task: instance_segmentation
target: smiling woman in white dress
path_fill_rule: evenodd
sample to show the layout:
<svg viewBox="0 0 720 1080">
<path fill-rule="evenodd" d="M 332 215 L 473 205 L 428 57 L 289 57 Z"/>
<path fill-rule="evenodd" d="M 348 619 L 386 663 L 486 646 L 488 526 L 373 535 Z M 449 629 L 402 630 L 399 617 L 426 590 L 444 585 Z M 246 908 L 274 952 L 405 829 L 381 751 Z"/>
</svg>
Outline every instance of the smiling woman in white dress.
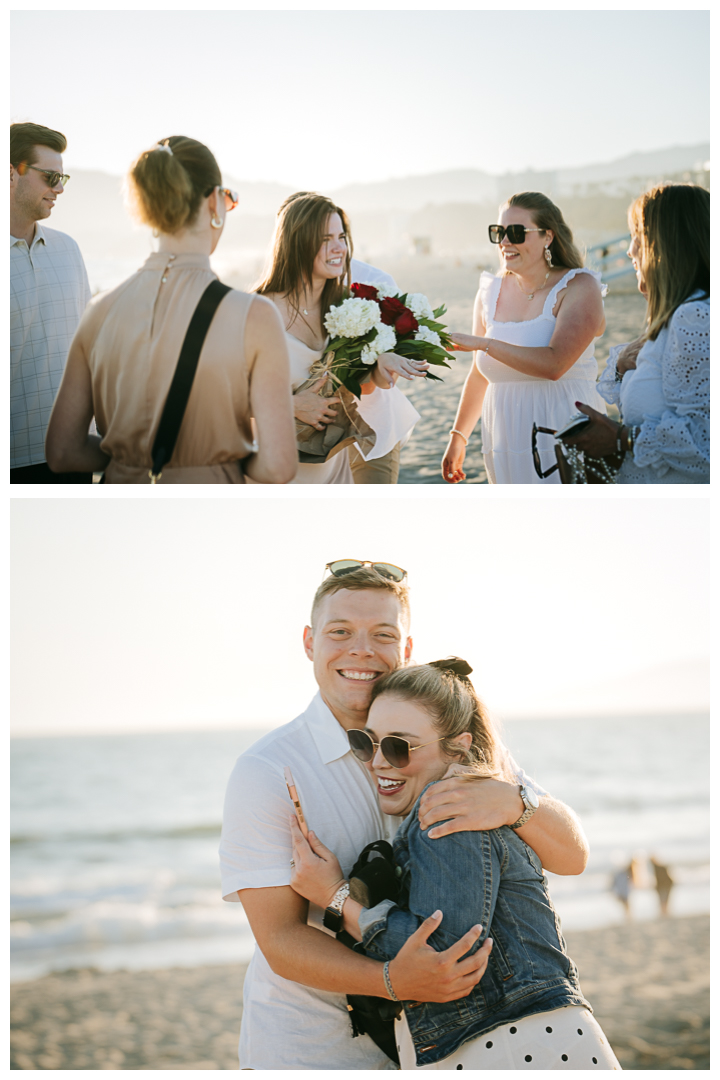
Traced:
<svg viewBox="0 0 720 1080">
<path fill-rule="evenodd" d="M 287 198 L 278 211 L 270 270 L 254 290 L 273 301 L 280 312 L 285 328 L 290 360 L 294 413 L 297 420 L 321 430 L 334 420 L 340 406 L 338 397 L 324 397 L 320 394 L 325 378 L 308 387 L 300 388 L 307 382 L 311 367 L 322 356 L 327 339 L 323 321 L 331 306 L 341 304 L 350 282 L 350 265 L 352 246 L 349 223 L 344 212 L 325 196 L 310 192 L 299 192 Z M 346 447 L 322 464 L 300 463 L 293 484 L 353 484 L 348 451 Z M 382 389 L 390 389 L 397 374 L 409 379 L 423 374 L 428 365 L 390 354 L 383 354 L 369 374 L 373 384 Z M 391 446 L 402 436 L 393 426 Z M 385 441 L 386 432 L 376 431 L 377 440 Z M 417 416 L 413 410 L 408 426 L 410 431 Z"/>
<path fill-rule="evenodd" d="M 500 210 L 499 224 L 489 227 L 490 241 L 499 244 L 501 274 L 482 273 L 475 303 L 472 335 L 452 334 L 455 349 L 476 352 L 463 391 L 442 464 L 443 478 L 451 484 L 465 480 L 463 465 L 468 440 L 481 416 L 483 452 L 489 483 L 560 483 L 558 471 L 543 480 L 538 477 L 532 461 L 532 426 L 560 428 L 575 411 L 576 400 L 589 402 L 601 413 L 606 407 L 596 391 L 597 365 L 594 355 L 595 339 L 604 334 L 605 322 L 599 274 L 585 268 L 560 210 L 543 193 L 525 192 L 512 196 Z M 554 462 L 551 436 L 539 436 L 548 442 L 540 448 L 545 468 Z"/>
</svg>

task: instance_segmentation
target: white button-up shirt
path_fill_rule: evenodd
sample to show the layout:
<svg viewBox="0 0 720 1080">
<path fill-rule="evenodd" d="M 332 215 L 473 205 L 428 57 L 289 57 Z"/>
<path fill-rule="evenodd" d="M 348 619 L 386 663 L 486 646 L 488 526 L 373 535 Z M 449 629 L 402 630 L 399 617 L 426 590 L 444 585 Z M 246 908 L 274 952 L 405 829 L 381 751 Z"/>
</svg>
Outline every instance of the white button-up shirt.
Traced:
<svg viewBox="0 0 720 1080">
<path fill-rule="evenodd" d="M 237 890 L 289 885 L 292 849 L 289 819 L 292 809 L 283 774 L 284 766 L 290 766 L 308 826 L 336 855 L 346 877 L 364 846 L 382 837 L 392 841 L 400 819 L 385 816 L 380 811 L 370 773 L 349 749 L 347 734 L 318 694 L 303 715 L 263 737 L 239 758 L 230 777 L 226 794 L 220 855 L 223 900 L 238 901 Z M 240 1069 L 380 1069 L 396 1067 L 366 1034 L 353 1039 L 344 995 L 316 990 L 275 975 L 257 946 L 244 982 L 244 1002 L 239 1051 Z M 323 911 L 311 904 L 307 922 L 322 929 Z"/>
<path fill-rule="evenodd" d="M 70 346 L 82 314 L 91 297 L 87 272 L 77 243 L 65 234 L 36 223 L 34 237 L 29 249 L 25 240 L 10 236 L 11 268 L 11 467 L 34 465 L 45 461 L 44 440 L 52 406 L 60 384 Z"/>
</svg>

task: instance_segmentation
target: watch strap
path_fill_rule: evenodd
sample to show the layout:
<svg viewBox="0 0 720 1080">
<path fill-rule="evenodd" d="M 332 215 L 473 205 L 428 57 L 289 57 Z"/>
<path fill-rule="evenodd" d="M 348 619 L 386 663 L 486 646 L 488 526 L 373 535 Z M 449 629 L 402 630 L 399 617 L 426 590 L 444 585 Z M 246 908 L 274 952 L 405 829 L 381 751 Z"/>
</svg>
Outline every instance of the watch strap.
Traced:
<svg viewBox="0 0 720 1080">
<path fill-rule="evenodd" d="M 509 826 L 511 829 L 517 829 L 523 826 L 534 814 L 538 808 L 537 806 L 532 806 L 526 797 L 525 792 L 526 791 L 525 787 L 521 787 L 520 791 L 520 795 L 526 808 L 524 812 L 518 820 Z"/>
<path fill-rule="evenodd" d="M 350 893 L 350 886 L 349 882 L 344 882 L 338 889 L 327 907 L 326 907 L 323 918 L 323 926 L 328 929 L 337 934 L 342 928 L 342 913 L 344 905 Z"/>
</svg>

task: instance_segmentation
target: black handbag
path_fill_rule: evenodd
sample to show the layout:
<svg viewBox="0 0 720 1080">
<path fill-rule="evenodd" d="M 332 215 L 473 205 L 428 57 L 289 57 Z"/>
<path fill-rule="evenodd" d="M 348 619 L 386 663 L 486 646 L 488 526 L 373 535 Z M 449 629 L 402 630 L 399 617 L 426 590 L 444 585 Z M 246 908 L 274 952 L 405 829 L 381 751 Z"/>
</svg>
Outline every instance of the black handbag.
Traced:
<svg viewBox="0 0 720 1080">
<path fill-rule="evenodd" d="M 535 471 L 542 480 L 558 470 L 562 484 L 615 484 L 617 473 L 624 459 L 624 451 L 600 457 L 594 457 L 580 451 L 576 447 L 565 445 L 563 438 L 570 435 L 579 434 L 588 419 L 583 413 L 575 416 L 559 431 L 533 424 L 532 435 L 532 454 Z M 554 450 L 556 463 L 547 470 L 543 470 L 537 445 L 537 433 L 549 434 L 555 437 Z"/>
<path fill-rule="evenodd" d="M 163 468 L 172 457 L 189 398 L 203 344 L 218 306 L 231 287 L 215 279 L 207 287 L 202 295 L 189 324 L 152 448 L 152 467 L 149 471 L 150 480 L 153 485 L 161 478 Z"/>
<path fill-rule="evenodd" d="M 391 845 L 382 840 L 367 845 L 360 854 L 349 876 L 350 896 L 366 907 L 371 907 L 386 899 L 397 901 L 400 891 L 400 883 Z M 364 995 L 347 995 L 347 1005 L 352 1028 L 353 1038 L 366 1033 L 389 1058 L 399 1064 L 399 1060 L 394 1033 L 394 1021 L 401 1014 L 402 1008 L 400 1003 L 383 998 Z M 344 931 L 340 931 L 337 937 L 343 944 L 358 951 L 356 940 Z"/>
</svg>

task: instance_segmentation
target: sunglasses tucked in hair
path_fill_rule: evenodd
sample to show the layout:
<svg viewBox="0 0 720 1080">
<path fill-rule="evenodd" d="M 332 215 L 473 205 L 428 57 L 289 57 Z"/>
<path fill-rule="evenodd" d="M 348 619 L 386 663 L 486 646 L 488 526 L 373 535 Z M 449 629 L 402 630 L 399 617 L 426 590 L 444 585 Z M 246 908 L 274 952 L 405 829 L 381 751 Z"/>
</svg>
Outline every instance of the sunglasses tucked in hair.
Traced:
<svg viewBox="0 0 720 1080">
<path fill-rule="evenodd" d="M 381 739 L 379 743 L 375 742 L 364 729 L 349 729 L 347 733 L 352 752 L 360 761 L 369 762 L 374 757 L 376 748 L 379 747 L 387 763 L 394 768 L 402 769 L 408 766 L 410 762 L 410 753 L 415 750 L 442 741 L 444 736 L 425 744 L 410 746 L 407 740 L 397 736 L 388 736 Z"/>
<path fill-rule="evenodd" d="M 43 169 L 25 162 L 21 162 L 16 165 L 18 172 L 21 176 L 25 175 L 28 169 L 40 172 L 44 175 L 50 188 L 56 187 L 59 181 L 64 188 L 71 177 L 68 175 L 53 171 Z"/>
<path fill-rule="evenodd" d="M 382 576 L 398 582 L 404 580 L 408 572 L 393 564 L 347 559 L 349 560 L 339 560 L 326 564 L 326 568 L 337 578 L 353 572 L 363 567 L 373 568 L 376 572 Z"/>
<path fill-rule="evenodd" d="M 513 224 L 506 227 L 499 225 L 489 225 L 488 232 L 491 243 L 496 244 L 500 244 L 506 235 L 510 243 L 519 245 L 524 243 L 526 233 L 531 232 L 544 232 L 547 230 L 536 228 L 528 228 L 521 224 Z"/>
</svg>

